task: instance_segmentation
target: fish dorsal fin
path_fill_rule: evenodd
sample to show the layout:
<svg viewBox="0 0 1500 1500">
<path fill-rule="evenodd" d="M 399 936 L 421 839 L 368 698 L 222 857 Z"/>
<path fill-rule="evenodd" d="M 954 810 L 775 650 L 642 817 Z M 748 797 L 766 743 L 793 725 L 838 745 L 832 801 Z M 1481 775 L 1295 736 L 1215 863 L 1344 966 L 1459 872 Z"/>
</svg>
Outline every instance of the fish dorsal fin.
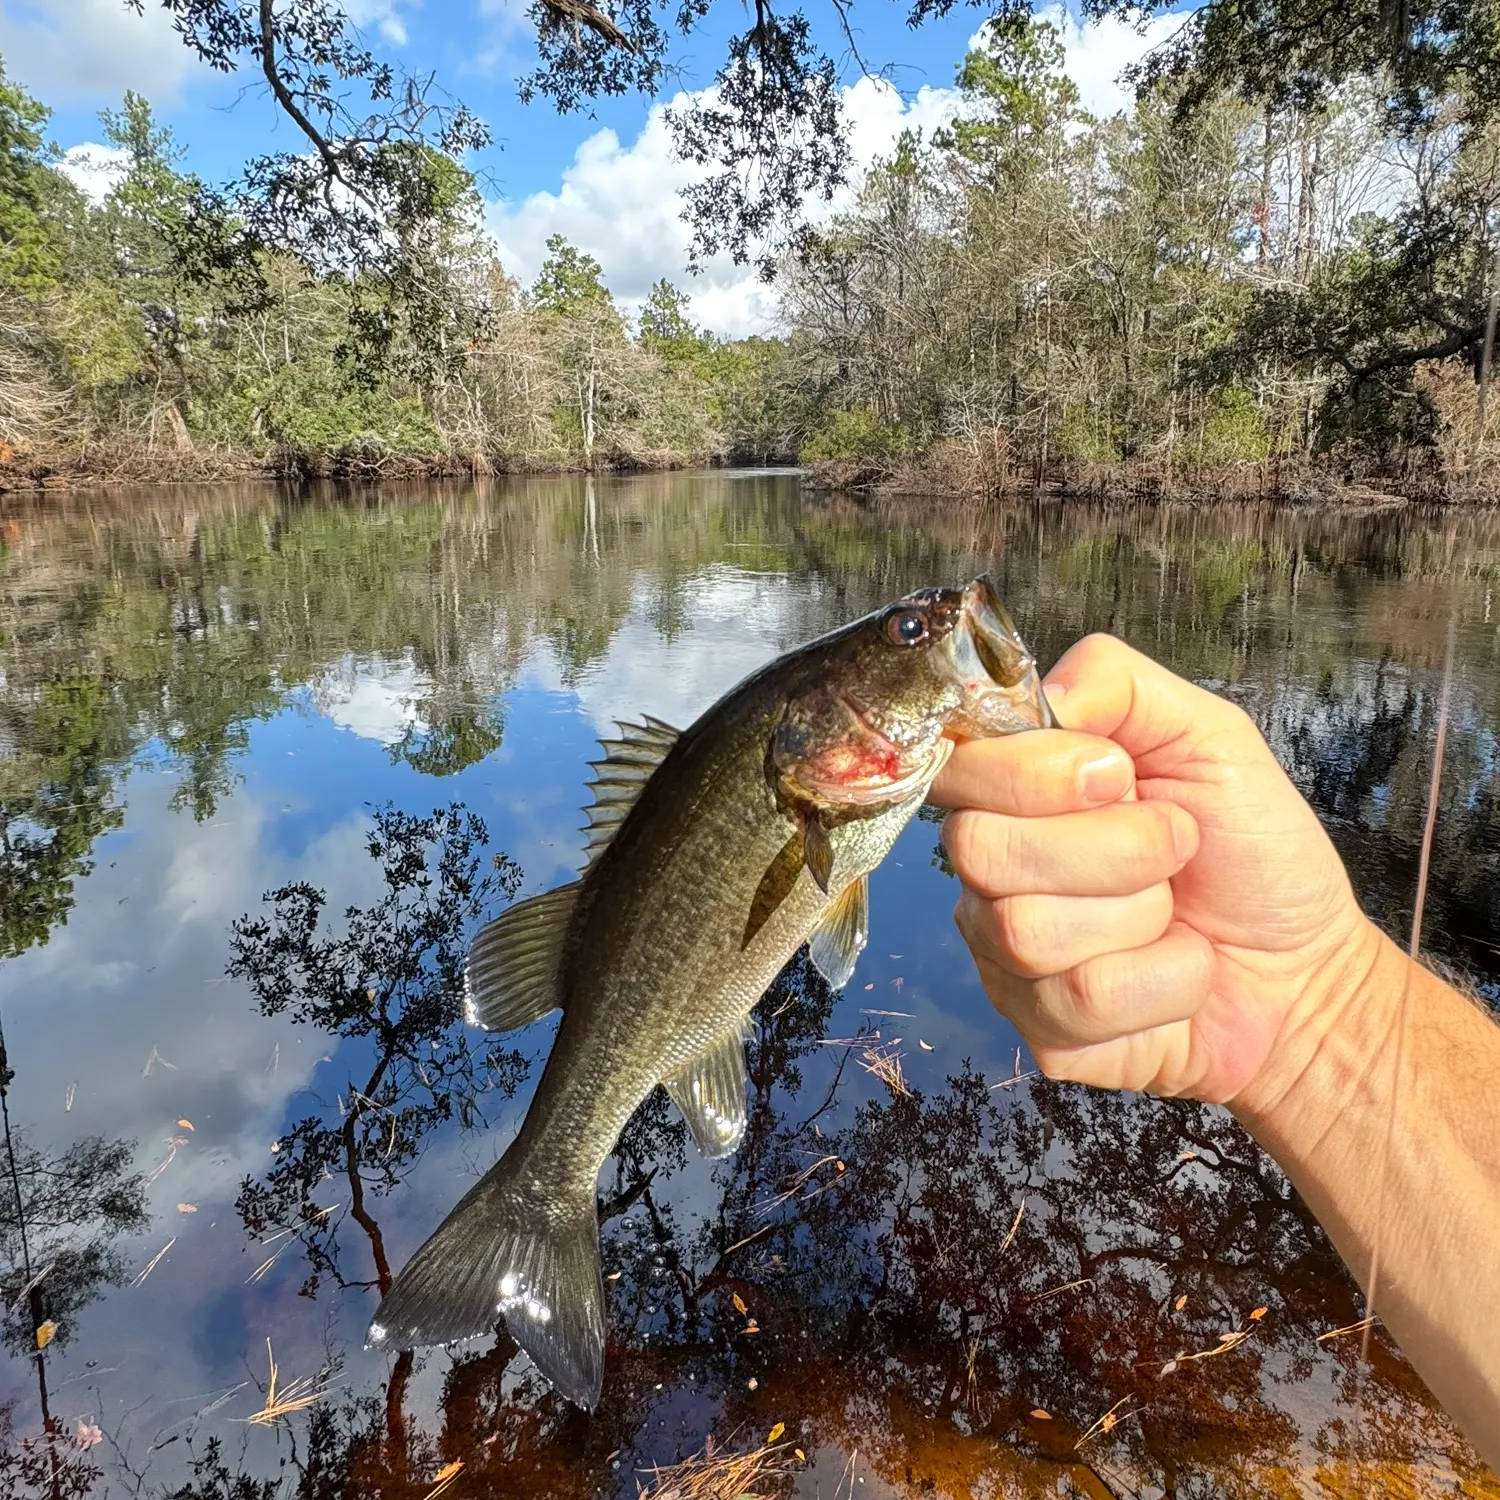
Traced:
<svg viewBox="0 0 1500 1500">
<path fill-rule="evenodd" d="M 702 1155 L 712 1158 L 729 1155 L 739 1143 L 745 1129 L 747 1077 L 744 1050 L 748 1024 L 740 1021 L 697 1057 L 663 1080 L 663 1086 L 684 1118 Z"/>
<path fill-rule="evenodd" d="M 859 955 L 868 941 L 869 922 L 868 877 L 862 876 L 853 882 L 830 904 L 818 925 L 809 936 L 809 957 L 831 987 L 838 989 L 846 984 L 852 975 Z"/>
<path fill-rule="evenodd" d="M 588 864 L 595 862 L 629 812 L 647 781 L 679 738 L 679 731 L 660 720 L 645 714 L 642 724 L 616 721 L 621 737 L 600 740 L 606 757 L 591 764 L 596 773 L 590 785 L 595 801 L 584 810 L 589 821 L 585 831 Z"/>
<path fill-rule="evenodd" d="M 578 881 L 514 904 L 483 927 L 472 941 L 465 968 L 465 1019 L 490 1031 L 510 1031 L 532 1024 L 560 1006 L 559 975 L 564 939 L 577 901 Z"/>
</svg>

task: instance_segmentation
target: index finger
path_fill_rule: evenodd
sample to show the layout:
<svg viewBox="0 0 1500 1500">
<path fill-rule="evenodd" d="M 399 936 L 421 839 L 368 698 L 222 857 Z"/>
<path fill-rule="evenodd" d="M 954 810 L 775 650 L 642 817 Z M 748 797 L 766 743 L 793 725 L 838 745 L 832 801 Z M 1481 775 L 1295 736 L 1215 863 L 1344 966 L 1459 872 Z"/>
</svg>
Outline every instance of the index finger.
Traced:
<svg viewBox="0 0 1500 1500">
<path fill-rule="evenodd" d="M 929 792 L 929 801 L 947 809 L 968 808 L 1020 816 L 1046 816 L 1085 810 L 1117 801 L 1133 788 L 1135 767 L 1126 752 L 1108 738 L 1051 728 L 971 741 L 957 746 Z"/>
</svg>

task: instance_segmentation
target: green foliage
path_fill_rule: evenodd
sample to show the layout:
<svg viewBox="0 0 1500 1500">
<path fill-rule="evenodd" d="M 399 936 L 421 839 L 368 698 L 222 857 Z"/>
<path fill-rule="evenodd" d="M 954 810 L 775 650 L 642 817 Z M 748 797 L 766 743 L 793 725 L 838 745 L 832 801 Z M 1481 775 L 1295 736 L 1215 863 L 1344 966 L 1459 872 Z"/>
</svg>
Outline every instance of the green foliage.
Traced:
<svg viewBox="0 0 1500 1500">
<path fill-rule="evenodd" d="M 1240 386 L 1212 390 L 1208 395 L 1207 409 L 1196 441 L 1188 445 L 1190 456 L 1198 462 L 1211 467 L 1236 464 L 1264 462 L 1270 455 L 1271 437 L 1263 413 L 1250 392 Z"/>
<path fill-rule="evenodd" d="M 35 294 L 53 285 L 57 266 L 49 248 L 47 230 L 42 218 L 43 130 L 51 112 L 8 78 L 0 64 L 0 288 Z"/>
<path fill-rule="evenodd" d="M 877 460 L 893 458 L 911 451 L 910 434 L 899 425 L 884 423 L 873 409 L 865 408 L 852 410 L 836 410 L 830 413 L 823 425 L 810 435 L 800 448 L 799 457 L 807 462 Z"/>
<path fill-rule="evenodd" d="M 602 278 L 602 268 L 597 260 L 568 243 L 562 235 L 552 235 L 546 242 L 548 255 L 531 290 L 531 301 L 539 310 L 563 317 L 574 316 L 585 310 L 613 305 Z"/>
<path fill-rule="evenodd" d="M 398 453 L 433 454 L 443 451 L 447 444 L 416 400 L 344 380 L 331 364 L 282 366 L 258 395 L 259 422 L 264 436 L 275 443 L 310 452 L 326 452 L 375 443 Z"/>
</svg>

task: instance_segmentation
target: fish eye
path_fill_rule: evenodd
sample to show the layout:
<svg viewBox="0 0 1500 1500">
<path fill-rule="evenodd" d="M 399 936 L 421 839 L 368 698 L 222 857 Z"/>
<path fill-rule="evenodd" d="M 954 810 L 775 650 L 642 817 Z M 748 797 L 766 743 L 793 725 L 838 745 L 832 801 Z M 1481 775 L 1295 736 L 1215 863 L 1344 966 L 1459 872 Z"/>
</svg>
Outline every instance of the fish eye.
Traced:
<svg viewBox="0 0 1500 1500">
<path fill-rule="evenodd" d="M 929 630 L 927 618 L 922 611 L 914 609 L 897 611 L 887 619 L 885 628 L 888 637 L 894 644 L 906 646 L 916 645 L 926 640 Z"/>
</svg>

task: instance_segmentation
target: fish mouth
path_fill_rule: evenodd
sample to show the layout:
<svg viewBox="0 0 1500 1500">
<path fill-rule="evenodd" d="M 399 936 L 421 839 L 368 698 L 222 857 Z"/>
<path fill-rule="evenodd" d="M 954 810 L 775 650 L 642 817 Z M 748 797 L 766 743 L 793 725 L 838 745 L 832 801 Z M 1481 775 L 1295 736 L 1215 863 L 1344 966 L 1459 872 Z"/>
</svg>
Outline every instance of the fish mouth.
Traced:
<svg viewBox="0 0 1500 1500">
<path fill-rule="evenodd" d="M 939 648 L 948 671 L 963 693 L 963 705 L 949 719 L 944 732 L 956 739 L 980 738 L 1055 726 L 1035 658 L 1024 643 L 1000 600 L 994 581 L 986 573 L 964 587 L 959 621 Z"/>
</svg>

